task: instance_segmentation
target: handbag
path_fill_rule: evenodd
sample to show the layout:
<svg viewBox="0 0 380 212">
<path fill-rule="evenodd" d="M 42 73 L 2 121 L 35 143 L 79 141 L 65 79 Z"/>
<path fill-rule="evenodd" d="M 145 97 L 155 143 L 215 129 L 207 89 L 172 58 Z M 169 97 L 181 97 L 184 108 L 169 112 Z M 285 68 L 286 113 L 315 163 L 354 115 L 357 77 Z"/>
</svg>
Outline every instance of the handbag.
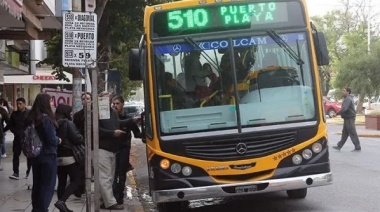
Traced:
<svg viewBox="0 0 380 212">
<path fill-rule="evenodd" d="M 73 154 L 76 162 L 80 164 L 80 165 L 84 165 L 85 163 L 85 146 L 83 145 L 73 145 L 72 148 Z"/>
</svg>

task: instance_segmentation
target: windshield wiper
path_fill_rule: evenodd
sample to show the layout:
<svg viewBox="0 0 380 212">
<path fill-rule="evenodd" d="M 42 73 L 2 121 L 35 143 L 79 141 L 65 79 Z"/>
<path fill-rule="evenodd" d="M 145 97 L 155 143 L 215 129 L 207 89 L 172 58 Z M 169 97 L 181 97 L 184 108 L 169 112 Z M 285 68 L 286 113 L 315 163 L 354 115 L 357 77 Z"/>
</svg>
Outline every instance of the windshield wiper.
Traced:
<svg viewBox="0 0 380 212">
<path fill-rule="evenodd" d="M 270 37 L 282 48 L 286 51 L 291 58 L 298 64 L 296 65 L 303 65 L 304 63 L 304 61 L 300 58 L 299 49 L 298 47 L 297 51 L 298 49 L 298 54 L 277 34 L 274 30 L 273 30 L 268 30 L 267 32 Z"/>
<path fill-rule="evenodd" d="M 302 83 L 304 86 L 304 78 L 303 67 L 304 61 L 301 59 L 299 45 L 297 40 L 297 53 L 280 37 L 278 33 L 277 33 L 273 30 L 268 30 L 267 32 L 270 37 L 282 48 L 283 48 L 286 53 L 296 62 L 296 64 L 300 66 L 301 77 L 302 79 Z"/>
</svg>

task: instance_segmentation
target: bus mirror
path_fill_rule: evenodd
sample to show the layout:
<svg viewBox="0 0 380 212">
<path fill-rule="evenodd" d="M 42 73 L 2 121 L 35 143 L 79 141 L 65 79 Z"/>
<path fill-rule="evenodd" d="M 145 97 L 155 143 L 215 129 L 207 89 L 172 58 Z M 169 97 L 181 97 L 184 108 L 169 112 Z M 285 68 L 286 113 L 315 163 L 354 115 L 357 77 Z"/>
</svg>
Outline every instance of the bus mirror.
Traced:
<svg viewBox="0 0 380 212">
<path fill-rule="evenodd" d="M 314 45 L 316 53 L 317 61 L 318 66 L 329 65 L 329 62 L 330 58 L 329 58 L 327 46 L 324 34 L 321 32 L 314 32 L 313 35 Z"/>
<path fill-rule="evenodd" d="M 140 52 L 138 48 L 134 48 L 130 50 L 129 57 L 129 79 L 132 80 L 142 80 L 140 65 Z"/>
</svg>

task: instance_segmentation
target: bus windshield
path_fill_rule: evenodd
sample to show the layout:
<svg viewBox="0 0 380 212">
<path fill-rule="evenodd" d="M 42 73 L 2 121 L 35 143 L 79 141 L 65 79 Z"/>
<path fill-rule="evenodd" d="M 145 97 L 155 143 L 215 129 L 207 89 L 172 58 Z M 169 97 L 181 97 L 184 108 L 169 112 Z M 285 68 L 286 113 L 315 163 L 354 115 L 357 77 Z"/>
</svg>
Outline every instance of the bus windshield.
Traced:
<svg viewBox="0 0 380 212">
<path fill-rule="evenodd" d="M 163 45 L 153 45 L 154 51 L 154 62 L 156 94 L 158 105 L 160 126 L 162 135 L 190 133 L 228 129 L 237 130 L 239 125 L 243 128 L 309 121 L 316 118 L 316 112 L 313 94 L 313 88 L 308 39 L 305 32 L 292 32 L 294 33 L 277 34 L 286 47 L 282 46 L 268 34 L 234 37 L 230 39 L 218 39 L 196 40 L 189 38 L 179 42 L 167 43 Z M 302 64 L 298 63 L 291 55 L 288 48 L 295 52 Z"/>
</svg>

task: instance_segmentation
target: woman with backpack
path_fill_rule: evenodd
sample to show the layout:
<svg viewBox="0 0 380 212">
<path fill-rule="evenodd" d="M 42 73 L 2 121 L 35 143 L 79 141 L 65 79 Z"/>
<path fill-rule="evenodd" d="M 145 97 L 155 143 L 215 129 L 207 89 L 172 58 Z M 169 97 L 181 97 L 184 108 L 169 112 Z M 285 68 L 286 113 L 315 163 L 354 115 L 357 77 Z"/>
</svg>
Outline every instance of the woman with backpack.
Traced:
<svg viewBox="0 0 380 212">
<path fill-rule="evenodd" d="M 57 170 L 57 146 L 60 142 L 60 140 L 56 135 L 57 122 L 55 120 L 51 105 L 52 103 L 51 96 L 45 93 L 41 93 L 36 96 L 35 101 L 29 114 L 27 120 L 27 126 L 35 125 L 33 126 L 42 144 L 42 148 L 40 152 L 37 156 L 32 158 L 33 187 L 32 188 L 32 212 L 48 212 L 48 208 L 52 199 L 56 182 Z"/>
<path fill-rule="evenodd" d="M 82 135 L 78 131 L 75 125 L 72 121 L 71 113 L 72 111 L 72 107 L 66 104 L 59 104 L 55 112 L 55 116 L 58 123 L 57 135 L 62 139 L 62 143 L 58 145 L 57 155 L 58 161 L 58 185 L 57 192 L 58 200 L 54 205 L 62 212 L 72 212 L 72 210 L 68 209 L 65 203 L 69 196 L 75 192 L 78 188 L 81 183 L 82 179 L 83 166 L 77 161 L 75 159 L 73 152 L 73 146 L 78 145 L 84 145 L 84 141 Z M 70 178 L 70 183 L 66 188 L 67 179 L 68 175 Z"/>
</svg>

